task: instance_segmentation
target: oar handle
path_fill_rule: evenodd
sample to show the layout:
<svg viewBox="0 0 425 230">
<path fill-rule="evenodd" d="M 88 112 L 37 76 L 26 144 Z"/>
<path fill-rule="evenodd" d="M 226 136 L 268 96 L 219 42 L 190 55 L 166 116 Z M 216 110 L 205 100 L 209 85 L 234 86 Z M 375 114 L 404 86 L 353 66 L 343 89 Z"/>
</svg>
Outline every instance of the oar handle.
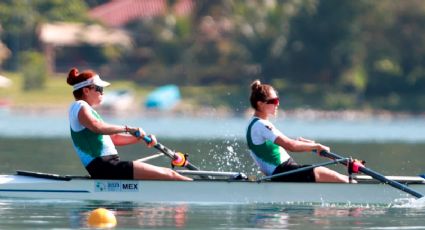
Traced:
<svg viewBox="0 0 425 230">
<path fill-rule="evenodd" d="M 150 142 L 151 144 L 152 140 L 149 136 L 145 135 L 143 138 L 144 141 L 149 144 Z M 137 133 L 138 132 L 140 131 L 137 131 L 136 133 L 137 136 Z M 140 136 L 140 132 L 139 134 L 138 136 Z"/>
<path fill-rule="evenodd" d="M 145 135 L 143 138 L 145 142 L 149 143 L 153 140 L 151 138 Z"/>
<path fill-rule="evenodd" d="M 152 141 L 152 139 L 146 135 L 144 137 L 143 135 L 143 140 L 147 143 L 153 142 Z M 136 131 L 135 133 L 135 137 L 140 137 L 141 135 L 140 131 Z"/>
<path fill-rule="evenodd" d="M 145 135 L 142 139 L 147 143 L 148 143 L 148 144 L 152 142 L 152 140 L 149 136 Z M 140 137 L 141 133 L 140 135 L 140 131 L 136 131 L 135 135 L 136 137 Z M 153 147 L 155 147 L 160 143 L 158 143 Z"/>
</svg>

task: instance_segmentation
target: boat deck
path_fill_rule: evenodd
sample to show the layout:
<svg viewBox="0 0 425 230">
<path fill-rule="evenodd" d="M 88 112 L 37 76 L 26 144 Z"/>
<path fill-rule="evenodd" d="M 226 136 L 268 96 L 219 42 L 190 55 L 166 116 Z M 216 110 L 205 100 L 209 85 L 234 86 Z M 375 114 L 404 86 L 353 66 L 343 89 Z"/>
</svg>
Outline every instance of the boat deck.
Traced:
<svg viewBox="0 0 425 230">
<path fill-rule="evenodd" d="M 246 177 L 243 173 L 237 172 L 229 172 L 207 171 L 178 170 L 177 171 L 181 174 L 194 177 L 193 179 L 196 181 L 232 181 L 255 182 L 259 183 L 261 182 L 254 179 Z M 16 175 L 26 176 L 30 177 L 57 180 L 69 181 L 73 179 L 91 179 L 90 176 L 61 175 L 55 174 L 38 172 L 17 170 Z M 386 178 L 405 184 L 425 184 L 425 179 L 421 177 L 417 176 L 386 176 Z M 382 183 L 367 175 L 356 175 L 353 177 L 358 183 L 379 184 Z M 272 182 L 275 183 L 286 183 L 284 182 Z M 204 177 L 209 175 L 209 178 Z"/>
<path fill-rule="evenodd" d="M 0 197 L 42 199 L 86 200 L 109 201 L 121 201 L 156 203 L 232 203 L 318 203 L 383 204 L 387 205 L 398 199 L 413 199 L 414 197 L 405 192 L 363 175 L 355 177 L 359 184 L 328 183 L 303 183 L 277 182 L 250 180 L 239 173 L 229 172 L 217 172 L 199 171 L 199 175 L 192 181 L 124 180 L 105 180 L 91 179 L 86 176 L 66 176 L 36 172 L 20 171 L 15 175 L 0 175 Z M 409 187 L 425 195 L 425 180 L 419 177 L 393 177 Z M 208 174 L 209 178 L 205 178 Z"/>
</svg>

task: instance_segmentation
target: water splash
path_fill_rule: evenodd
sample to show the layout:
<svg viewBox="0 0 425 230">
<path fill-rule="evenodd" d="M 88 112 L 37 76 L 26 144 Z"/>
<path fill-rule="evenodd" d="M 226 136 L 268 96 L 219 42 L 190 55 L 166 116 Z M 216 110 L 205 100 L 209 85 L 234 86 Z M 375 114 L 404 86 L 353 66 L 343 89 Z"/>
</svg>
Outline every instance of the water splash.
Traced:
<svg viewBox="0 0 425 230">
<path fill-rule="evenodd" d="M 254 163 L 250 157 L 245 143 L 241 142 L 239 138 L 235 136 L 230 136 L 225 139 L 221 140 L 214 140 L 207 143 L 210 145 L 209 151 L 206 153 L 208 157 L 204 157 L 201 163 L 202 167 L 209 170 L 220 171 L 231 171 L 242 172 L 248 175 L 258 175 L 258 167 Z"/>
<path fill-rule="evenodd" d="M 425 208 L 425 197 L 423 197 L 418 199 L 412 198 L 404 198 L 396 199 L 391 205 L 391 207 L 398 208 Z"/>
</svg>

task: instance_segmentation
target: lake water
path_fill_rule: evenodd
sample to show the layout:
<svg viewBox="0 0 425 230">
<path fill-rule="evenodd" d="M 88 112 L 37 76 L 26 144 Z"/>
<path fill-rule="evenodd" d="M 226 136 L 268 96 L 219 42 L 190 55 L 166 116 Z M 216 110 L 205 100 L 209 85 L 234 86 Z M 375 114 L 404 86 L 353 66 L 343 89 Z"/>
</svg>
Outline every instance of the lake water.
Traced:
<svg viewBox="0 0 425 230">
<path fill-rule="evenodd" d="M 299 204 L 295 205 L 279 204 L 156 204 L 134 203 L 80 202 L 68 200 L 42 200 L 0 199 L 0 229 L 56 229 L 87 228 L 85 219 L 89 211 L 99 207 L 104 207 L 114 211 L 118 222 L 116 229 L 287 229 L 425 229 L 425 205 L 405 206 L 341 205 L 325 204 L 317 205 Z M 423 151 L 425 147 L 425 121 L 418 118 L 399 120 L 388 120 L 370 119 L 357 121 L 333 120 L 303 121 L 294 119 L 278 120 L 274 123 L 289 136 L 302 136 L 318 140 L 330 146 L 334 152 L 344 155 L 366 160 L 366 166 L 387 175 L 416 175 L 425 172 L 425 159 Z M 168 116 L 141 118 L 132 117 L 122 118 L 105 117 L 105 120 L 119 124 L 140 125 L 146 130 L 156 134 L 163 144 L 173 149 L 188 153 L 191 162 L 204 170 L 240 171 L 250 175 L 261 176 L 249 156 L 243 139 L 246 122 L 250 118 L 189 118 Z M 0 173 L 13 173 L 17 169 L 85 176 L 85 172 L 72 148 L 66 115 L 31 115 L 0 113 Z M 157 153 L 154 149 L 147 149 L 142 144 L 117 148 L 122 158 L 126 160 L 141 158 Z M 322 162 L 326 160 L 309 153 L 291 154 L 297 161 L 308 164 Z M 169 160 L 162 156 L 150 162 L 156 165 L 169 166 Z M 341 172 L 346 172 L 342 166 L 329 166 Z"/>
<path fill-rule="evenodd" d="M 117 220 L 117 225 L 115 229 L 301 229 L 305 230 L 312 229 L 425 229 L 424 217 L 425 209 L 411 208 L 359 207 L 337 207 L 265 204 L 231 205 L 175 204 L 104 203 L 57 201 L 20 201 L 0 200 L 0 228 L 5 229 L 56 229 L 87 228 L 86 220 L 88 212 L 101 206 L 114 212 Z"/>
<path fill-rule="evenodd" d="M 291 137 L 295 137 L 302 136 L 319 140 L 360 141 L 377 141 L 384 142 L 393 141 L 416 142 L 425 142 L 425 117 L 414 117 L 403 119 L 384 119 L 372 118 L 356 120 L 333 119 L 306 119 L 302 120 L 291 117 L 274 119 L 274 124 L 287 135 Z M 146 132 L 155 134 L 160 138 L 189 139 L 209 139 L 213 138 L 230 139 L 236 138 L 240 139 L 244 138 L 246 126 L 250 118 L 248 117 L 189 117 L 168 115 L 156 116 L 144 116 L 128 115 L 125 117 L 112 117 L 104 116 L 104 120 L 111 123 L 143 127 Z M 0 136 L 27 137 L 68 137 L 69 133 L 68 116 L 65 110 L 62 114 L 32 114 L 0 112 Z"/>
</svg>

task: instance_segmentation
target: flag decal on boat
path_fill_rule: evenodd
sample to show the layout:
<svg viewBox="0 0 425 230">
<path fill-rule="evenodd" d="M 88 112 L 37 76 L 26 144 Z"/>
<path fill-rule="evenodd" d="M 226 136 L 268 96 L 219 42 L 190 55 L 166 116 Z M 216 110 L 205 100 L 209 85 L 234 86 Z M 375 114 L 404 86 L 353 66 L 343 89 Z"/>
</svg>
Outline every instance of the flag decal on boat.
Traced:
<svg viewBox="0 0 425 230">
<path fill-rule="evenodd" d="M 139 192 L 139 186 L 138 182 L 129 182 L 111 181 L 95 181 L 95 192 Z"/>
</svg>

